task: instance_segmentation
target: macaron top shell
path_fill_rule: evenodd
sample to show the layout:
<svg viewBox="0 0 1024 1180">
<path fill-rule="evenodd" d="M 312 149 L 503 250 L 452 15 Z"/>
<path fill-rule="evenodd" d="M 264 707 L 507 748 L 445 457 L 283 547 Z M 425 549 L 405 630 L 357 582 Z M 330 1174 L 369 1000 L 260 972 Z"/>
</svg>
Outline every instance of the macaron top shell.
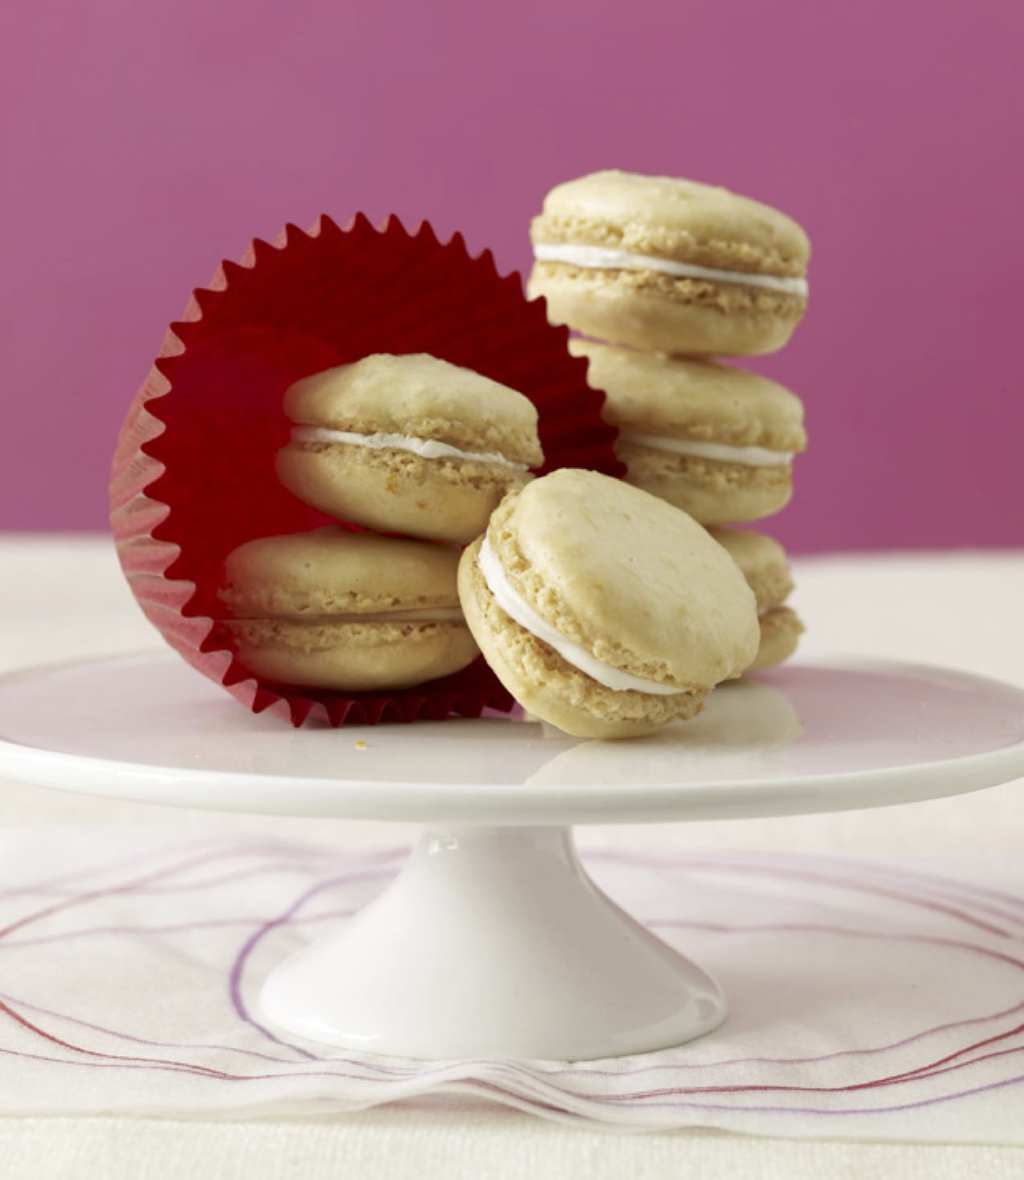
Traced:
<svg viewBox="0 0 1024 1180">
<path fill-rule="evenodd" d="M 780 277 L 803 277 L 811 254 L 807 234 L 792 218 L 769 206 L 722 188 L 684 179 L 608 170 L 592 173 L 556 186 L 546 196 L 541 214 L 531 224 L 533 242 L 571 242 L 596 245 L 692 263 L 706 267 L 768 274 Z"/>
<path fill-rule="evenodd" d="M 329 525 L 309 532 L 261 538 L 244 543 L 226 557 L 219 597 L 233 618 L 290 617 L 296 618 L 380 612 L 441 609 L 446 615 L 458 606 L 457 580 L 458 551 L 431 543 L 385 538 L 366 533 L 352 533 Z"/>
<path fill-rule="evenodd" d="M 510 460 L 536 466 L 544 460 L 537 436 L 538 411 L 523 394 L 473 371 L 427 354 L 394 355 L 377 353 L 352 364 L 338 366 L 300 380 L 287 390 L 284 403 L 286 415 L 295 423 L 361 434 L 389 433 L 439 441 L 468 451 L 497 453 Z"/>
<path fill-rule="evenodd" d="M 776 540 L 762 533 L 746 529 L 714 528 L 708 531 L 716 541 L 723 546 L 735 562 L 754 592 L 759 612 L 764 612 L 782 604 L 794 588 L 793 579 L 784 549 Z"/>
<path fill-rule="evenodd" d="M 710 361 L 619 348 L 588 340 L 572 339 L 569 346 L 572 354 L 589 358 L 588 382 L 606 393 L 605 418 L 626 433 L 640 433 L 797 452 L 806 448 L 802 403 L 797 396 L 772 380 L 750 371 Z"/>
<path fill-rule="evenodd" d="M 687 690 L 707 688 L 746 669 L 756 654 L 759 634 L 753 595 L 736 566 L 721 547 L 689 515 L 636 488 L 595 472 L 563 468 L 506 497 L 492 518 L 486 538 L 516 592 L 563 637 L 584 646 L 597 659 L 636 676 Z"/>
</svg>

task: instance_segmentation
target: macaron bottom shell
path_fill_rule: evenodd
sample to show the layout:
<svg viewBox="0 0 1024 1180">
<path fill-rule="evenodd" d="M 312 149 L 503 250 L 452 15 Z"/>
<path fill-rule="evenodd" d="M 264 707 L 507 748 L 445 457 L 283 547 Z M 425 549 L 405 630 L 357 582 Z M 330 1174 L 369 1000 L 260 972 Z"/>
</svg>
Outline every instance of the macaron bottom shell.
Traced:
<svg viewBox="0 0 1024 1180">
<path fill-rule="evenodd" d="M 585 335 L 643 350 L 694 355 L 749 356 L 774 353 L 787 343 L 806 310 L 805 297 L 732 283 L 669 276 L 654 271 L 592 269 L 553 263 L 536 263 L 527 288 L 530 298 L 546 297 L 550 322 L 567 325 Z"/>
<path fill-rule="evenodd" d="M 684 692 L 666 696 L 608 689 L 563 659 L 554 649 L 525 630 L 498 606 L 480 571 L 478 560 L 482 536 L 464 551 L 459 568 L 459 595 L 468 626 L 491 668 L 508 691 L 531 714 L 575 737 L 597 739 L 621 739 L 654 733 L 671 720 L 694 717 L 703 706 L 704 691 Z"/>
<path fill-rule="evenodd" d="M 410 452 L 332 443 L 290 444 L 277 453 L 277 476 L 285 487 L 305 503 L 337 518 L 389 533 L 402 533 L 413 537 L 464 544 L 480 533 L 506 492 L 522 486 L 530 477 L 512 468 L 468 460 L 426 459 Z"/>
<path fill-rule="evenodd" d="M 459 622 L 337 622 L 326 620 L 278 619 L 237 619 L 224 622 L 239 658 L 251 673 L 276 683 L 341 691 L 370 691 L 405 688 L 447 676 L 469 665 L 480 654 L 468 628 Z"/>
<path fill-rule="evenodd" d="M 627 465 L 626 481 L 680 508 L 705 525 L 753 521 L 780 511 L 790 500 L 793 489 L 791 469 L 787 466 L 758 467 L 669 452 L 620 441 L 617 448 L 618 455 Z"/>
</svg>

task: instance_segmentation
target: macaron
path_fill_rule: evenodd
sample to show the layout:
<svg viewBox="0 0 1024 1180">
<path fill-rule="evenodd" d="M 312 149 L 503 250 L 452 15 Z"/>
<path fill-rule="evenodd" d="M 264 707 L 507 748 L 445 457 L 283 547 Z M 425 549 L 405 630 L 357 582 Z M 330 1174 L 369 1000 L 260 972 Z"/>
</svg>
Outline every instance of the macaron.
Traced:
<svg viewBox="0 0 1024 1180">
<path fill-rule="evenodd" d="M 689 180 L 602 170 L 559 185 L 550 191 L 531 227 L 535 261 L 528 289 L 530 297 L 545 296 L 551 321 L 599 338 L 639 348 L 689 354 L 752 355 L 772 352 L 784 346 L 805 312 L 808 297 L 807 270 L 811 245 L 798 223 L 773 208 L 721 188 Z"/>
<path fill-rule="evenodd" d="M 615 450 L 627 467 L 627 481 L 680 507 L 704 524 L 752 521 L 781 510 L 792 496 L 792 459 L 806 447 L 802 402 L 795 394 L 769 379 L 749 371 L 708 360 L 634 351 L 585 340 L 572 340 L 569 351 L 589 359 L 588 383 L 606 393 L 605 418 L 621 430 Z"/>
<path fill-rule="evenodd" d="M 673 719 L 694 717 L 716 683 L 740 675 L 757 653 L 759 637 L 754 595 L 729 555 L 693 519 L 663 501 L 618 480 L 590 471 L 563 468 L 506 496 L 484 534 L 465 550 L 459 568 L 459 596 L 469 627 L 492 670 L 527 712 L 576 737 L 621 738 L 651 733 Z"/>
<path fill-rule="evenodd" d="M 283 407 L 294 425 L 289 442 L 276 456 L 279 480 L 302 501 L 335 517 L 382 531 L 460 543 L 476 537 L 505 493 L 530 479 L 529 468 L 543 463 L 536 408 L 524 395 L 480 374 L 426 354 L 402 355 L 378 354 L 307 377 L 288 388 Z"/>
<path fill-rule="evenodd" d="M 244 543 L 227 555 L 217 596 L 224 609 L 223 624 L 248 672 L 276 683 L 344 691 L 372 691 L 404 688 L 448 675 L 468 665 L 479 654 L 459 608 L 457 592 L 458 551 L 440 545 L 352 533 L 330 526 L 305 533 L 265 537 Z"/>
<path fill-rule="evenodd" d="M 783 547 L 771 537 L 751 530 L 717 528 L 709 530 L 710 534 L 730 555 L 754 593 L 761 632 L 759 650 L 748 671 L 754 671 L 781 663 L 794 654 L 804 627 L 797 613 L 784 603 L 793 589 L 793 579 Z"/>
</svg>

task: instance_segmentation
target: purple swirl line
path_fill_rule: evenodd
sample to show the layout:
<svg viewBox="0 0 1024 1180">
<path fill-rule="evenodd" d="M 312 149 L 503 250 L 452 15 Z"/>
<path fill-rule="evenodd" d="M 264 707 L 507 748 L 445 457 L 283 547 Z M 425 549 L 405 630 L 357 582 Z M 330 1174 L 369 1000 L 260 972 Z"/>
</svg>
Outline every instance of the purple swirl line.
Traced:
<svg viewBox="0 0 1024 1180">
<path fill-rule="evenodd" d="M 228 976 L 228 985 L 231 1004 L 239 1018 L 268 1040 L 288 1048 L 305 1058 L 316 1061 L 323 1060 L 320 1056 L 279 1037 L 251 1015 L 242 995 L 242 979 L 248 960 L 257 946 L 271 931 L 290 924 L 297 913 L 312 898 L 340 884 L 379 877 L 382 873 L 378 867 L 351 870 L 324 880 L 306 889 L 275 917 L 261 923 L 254 932 L 245 939 L 232 962 Z"/>
<path fill-rule="evenodd" d="M 81 895 L 81 900 L 85 901 L 102 897 L 107 896 L 111 893 L 131 892 L 133 887 L 132 883 L 125 884 L 127 885 L 115 887 L 111 890 L 104 890 L 94 891 Z M 318 886 L 314 886 L 315 889 L 308 891 L 308 895 L 296 900 L 293 910 L 297 911 L 309 898 L 322 889 L 327 889 L 330 885 L 338 883 L 342 879 L 353 879 L 349 877 L 343 877 L 325 881 Z M 958 944 L 952 940 L 942 940 L 946 945 L 959 945 L 966 949 L 979 951 L 983 953 L 996 953 L 996 957 L 1002 958 L 1003 961 L 1012 963 L 1018 966 L 1021 965 L 1019 960 L 1010 958 L 1012 957 L 999 955 L 995 952 L 990 952 L 983 948 L 977 948 L 970 944 L 960 943 Z M 308 918 L 305 919 L 301 918 L 280 916 L 278 919 L 274 919 L 269 923 L 264 923 L 263 935 L 273 929 L 275 925 L 281 925 L 288 924 L 293 918 L 298 922 L 307 922 Z M 825 880 L 829 884 L 849 885 L 848 881 L 841 881 L 830 880 L 826 877 L 822 878 L 821 874 L 814 874 L 813 879 Z M 957 1027 L 964 1024 L 971 1023 L 976 1023 L 981 1020 L 985 1020 L 986 1017 L 976 1017 L 969 1021 L 953 1022 L 951 1027 Z M 937 1100 L 926 1100 L 922 1103 L 911 1103 L 911 1106 L 918 1106 L 918 1104 L 926 1104 L 933 1101 L 944 1101 L 950 1099 L 959 1095 L 954 1094 L 943 1097 Z M 356 876 L 381 876 L 385 870 L 375 870 L 364 874 L 360 873 Z M 864 931 L 866 932 L 860 932 L 862 937 L 901 937 L 899 936 L 880 936 L 876 933 Z M 869 1053 L 874 1050 L 840 1050 L 840 1054 L 835 1054 L 838 1055 L 848 1053 L 862 1053 L 860 1052 Z M 998 1088 L 1004 1084 L 1009 1084 L 1009 1082 L 997 1082 L 985 1087 L 981 1087 L 978 1089 L 985 1089 Z M 39 917 L 48 915 L 53 910 L 47 910 L 44 915 L 30 916 L 28 920 L 38 920 Z M 172 866 L 170 872 L 175 872 L 180 871 L 181 866 Z M 927 1034 L 918 1034 L 906 1040 L 911 1040 Z M 741 932 L 745 927 L 735 927 L 735 932 Z M 764 929 L 764 927 L 746 927 L 746 929 Z M 913 905 L 916 902 L 920 902 L 920 899 L 910 899 Z M 958 1068 L 967 1064 L 971 1064 L 973 1062 L 962 1062 Z M 727 865 L 719 866 L 724 868 L 728 871 L 731 866 Z M 316 1058 L 309 1054 L 311 1060 L 321 1060 L 321 1058 Z M 786 873 L 782 876 L 792 877 L 793 873 Z M 853 931 L 837 931 L 843 933 L 857 933 Z M 299 1074 L 294 1076 L 309 1076 L 309 1072 L 305 1074 Z M 881 1109 L 900 1109 L 898 1106 L 891 1108 L 878 1108 Z M 736 1061 L 743 1061 L 745 1058 L 735 1058 Z M 677 925 L 686 925 L 688 923 L 678 922 Z M 206 1067 L 197 1067 L 198 1070 L 205 1070 Z M 807 1060 L 818 1060 L 818 1058 L 807 1058 Z M 725 1109 L 738 1109 L 735 1107 L 726 1107 Z M 1007 1054 L 1015 1050 L 1005 1050 Z M 917 1074 L 920 1071 L 911 1071 L 911 1073 Z M 749 1058 L 749 1060 L 760 1060 L 757 1058 Z M 972 1092 L 964 1092 L 967 1093 L 973 1093 L 977 1091 L 972 1089 Z M 676 865 L 679 867 L 688 867 L 684 865 Z M 771 1109 L 769 1108 L 752 1108 L 755 1109 Z M 977 1060 L 985 1060 L 985 1058 L 977 1058 Z M 257 930 L 257 935 L 263 936 Z M 650 1103 L 652 1107 L 657 1103 Z M 688 925 L 701 925 L 692 923 Z M 778 1108 L 784 1110 L 791 1108 Z M 668 924 L 672 924 L 670 918 Z M 852 1112 L 840 1112 L 843 1113 L 854 1113 Z M 709 1065 L 714 1063 L 704 1063 Z M 829 1112 L 819 1112 L 825 1114 Z M 822 1055 L 825 1056 L 834 1056 L 832 1055 Z M 994 1057 L 999 1055 L 990 1055 Z M 368 1068 L 374 1068 L 372 1065 Z M 645 1067 L 648 1068 L 656 1068 L 654 1067 Z M 896 1042 L 899 1044 L 904 1042 Z M 351 1063 L 357 1064 L 355 1061 Z M 19 922 L 18 926 L 22 925 Z M 759 1059 L 764 1060 L 764 1057 Z M 690 1103 L 691 1106 L 695 1103 Z M 808 1088 L 813 1090 L 815 1088 Z"/>
<path fill-rule="evenodd" d="M 151 870 L 137 877 L 118 884 L 83 891 L 63 900 L 44 907 L 21 917 L 0 928 L 0 939 L 18 930 L 42 920 L 78 907 L 89 902 L 118 895 L 130 894 L 141 886 L 196 866 L 222 858 L 224 853 L 195 853 L 171 865 Z"/>
<path fill-rule="evenodd" d="M 326 882 L 306 892 L 306 896 L 298 898 L 292 907 L 288 908 L 293 911 L 290 917 L 280 916 L 269 924 L 263 924 L 264 928 L 256 932 L 253 940 L 249 940 L 252 944 L 247 948 L 243 946 L 242 955 L 243 963 L 245 957 L 255 944 L 255 941 L 261 938 L 275 926 L 287 924 L 289 922 L 295 920 L 295 913 L 309 898 L 332 882 Z M 1007 961 L 1012 963 L 1016 966 L 1020 965 L 1019 960 L 1014 960 L 997 952 L 990 951 L 986 948 L 977 947 L 972 944 L 960 943 L 954 943 L 951 945 L 956 945 L 964 949 L 971 950 Z M 856 931 L 838 928 L 828 928 L 816 927 L 815 930 L 824 930 L 825 932 L 866 937 L 886 937 L 883 935 L 879 935 L 875 932 L 867 931 Z M 688 925 L 691 927 L 699 927 L 708 928 L 707 924 L 679 922 L 674 922 L 671 920 L 667 920 L 660 924 Z M 357 873 L 357 876 L 366 876 L 383 875 L 383 870 L 364 870 Z M 840 1055 L 849 1052 L 870 1052 L 881 1051 L 888 1046 L 884 1046 L 876 1050 L 870 1050 L 838 1051 Z M 734 929 L 738 932 L 765 929 L 762 927 L 749 927 L 745 928 L 739 927 Z M 917 1034 L 905 1040 L 913 1040 L 925 1035 L 934 1030 L 925 1030 L 925 1032 Z M 384 1072 L 391 1074 L 402 1072 L 401 1070 L 394 1067 L 388 1067 Z M 271 1039 L 283 1044 L 287 1043 L 279 1041 L 268 1029 L 267 1032 Z M 305 1051 L 295 1046 L 286 1046 L 305 1055 Z M 257 1028 L 263 1028 L 256 1022 L 250 1018 L 248 1022 L 252 1024 Z M 308 1054 L 309 1059 L 317 1060 L 321 1059 L 312 1054 Z M 722 927 L 717 927 L 722 932 L 729 932 L 728 928 Z M 950 1022 L 953 1026 L 967 1022 Z M 242 1018 L 245 1019 L 248 1014 L 246 1011 Z M 237 998 L 241 1001 L 240 993 Z M 740 1061 L 744 1059 L 735 1059 L 735 1061 Z M 654 1067 L 640 1067 L 641 1069 Z M 298 919 L 302 922 L 306 919 Z M 244 1001 L 242 1005 L 244 1012 Z M 936 941 L 933 938 L 929 941 Z M 804 929 L 809 929 L 809 927 L 804 927 Z M 715 1063 L 707 1063 L 710 1065 Z M 941 1029 L 942 1026 L 937 1026 Z"/>
<path fill-rule="evenodd" d="M 572 1098 L 592 1109 L 606 1108 L 621 1111 L 626 1100 L 637 1103 L 636 1112 L 657 1108 L 709 1110 L 723 1112 L 828 1115 L 874 1114 L 904 1111 L 951 1101 L 977 1093 L 1001 1089 L 1024 1081 L 1024 1074 L 941 1095 L 886 1106 L 825 1108 L 759 1104 L 749 1105 L 662 1100 L 664 1089 L 629 1095 L 600 1095 L 564 1090 L 553 1091 L 553 1103 L 544 1103 L 528 1092 L 537 1079 L 527 1072 L 520 1076 L 507 1063 L 487 1062 L 482 1073 L 512 1077 L 505 1085 L 465 1072 L 465 1063 L 453 1063 L 425 1069 L 408 1080 L 415 1085 L 402 1087 L 404 1094 L 421 1093 L 437 1088 L 438 1083 L 430 1083 L 431 1074 L 448 1074 L 439 1084 L 447 1090 L 463 1082 L 471 1086 L 489 1088 L 518 1102 L 525 1100 L 574 1114 L 580 1113 L 565 1105 L 565 1098 Z M 0 1054 L 64 1065 L 75 1065 L 96 1068 L 138 1069 L 183 1073 L 216 1081 L 271 1081 L 325 1077 L 376 1083 L 381 1079 L 341 1070 L 323 1068 L 262 1074 L 238 1074 L 190 1063 L 121 1057 L 78 1048 L 78 1052 L 102 1059 L 83 1061 L 0 1048 Z M 808 1092 L 845 1092 L 867 1088 L 859 1086 L 825 1089 L 766 1086 L 719 1088 L 725 1092 L 754 1089 L 763 1092 L 786 1089 Z M 959 1070 L 989 1059 L 1024 1052 L 1023 1046 L 959 1064 L 924 1076 L 928 1078 Z M 681 1093 L 703 1093 L 718 1092 L 714 1088 L 703 1088 Z M 77 1048 L 65 1042 L 57 1042 L 73 1049 Z"/>
<path fill-rule="evenodd" d="M 175 923 L 146 925 L 126 925 L 87 927 L 53 934 L 0 942 L 0 956 L 6 950 L 14 950 L 35 946 L 58 943 L 97 936 L 109 935 L 130 936 L 146 936 L 169 933 L 186 933 L 205 929 L 258 926 L 266 920 L 261 916 L 244 916 L 240 916 Z M 292 924 L 303 926 L 353 916 L 358 909 L 339 909 L 293 919 Z"/>
<path fill-rule="evenodd" d="M 1024 963 L 1009 957 L 1002 952 L 957 940 L 942 939 L 937 936 L 917 936 L 897 935 L 840 927 L 824 927 L 819 924 L 808 925 L 788 923 L 751 926 L 726 927 L 719 924 L 710 928 L 722 933 L 773 932 L 780 930 L 802 932 L 809 929 L 813 932 L 876 939 L 902 940 L 906 939 L 972 951 L 1019 968 L 1024 967 Z M 989 1017 L 980 1017 L 954 1022 L 923 1031 L 889 1045 L 864 1050 L 843 1050 L 808 1058 L 738 1058 L 702 1063 L 693 1063 L 683 1068 L 705 1068 L 751 1063 L 798 1064 L 850 1055 L 868 1055 L 910 1043 L 934 1032 L 978 1023 L 1012 1013 L 1015 1008 Z M 322 1058 L 308 1053 L 309 1060 L 333 1060 L 367 1069 L 374 1069 L 392 1078 L 424 1076 L 424 1068 L 419 1066 L 401 1066 L 369 1058 Z M 532 1073 L 527 1076 L 562 1076 L 579 1073 L 618 1078 L 630 1076 L 655 1069 L 668 1070 L 678 1067 L 673 1065 L 635 1067 L 628 1070 L 602 1070 L 591 1067 L 587 1069 L 571 1068 L 553 1069 L 531 1066 Z M 297 917 L 297 912 L 315 893 L 338 883 L 338 879 L 332 879 L 303 892 L 278 919 L 262 924 L 255 937 L 261 937 L 276 925 L 306 921 Z M 946 1061 L 992 1042 L 993 1038 L 967 1045 L 941 1059 Z M 679 925 L 707 927 L 711 924 L 678 921 Z M 907 1075 L 920 1073 L 932 1066 L 923 1066 L 914 1071 L 904 1071 Z M 480 1060 L 470 1063 L 476 1068 L 483 1068 L 489 1063 Z M 1007 1033 L 999 1034 L 995 1039 L 1003 1039 L 1019 1030 L 1011 1030 Z M 304 1051 L 279 1040 L 282 1044 L 306 1056 Z M 442 1071 L 452 1066 L 450 1062 L 438 1067 Z M 877 1080 L 854 1085 L 879 1084 Z M 258 1028 L 258 1024 L 250 1018 L 248 1022 Z M 464 1061 L 460 1065 L 470 1064 Z"/>
<path fill-rule="evenodd" d="M 900 865 L 829 854 L 828 863 L 840 864 L 870 872 L 882 871 L 888 875 L 913 881 L 922 881 L 937 885 L 953 893 L 980 896 L 1010 907 L 1019 912 L 1018 920 L 1024 920 L 1024 897 L 1006 891 L 983 885 L 971 880 L 964 880 L 917 868 L 909 869 Z M 791 853 L 785 854 L 795 859 L 810 861 L 823 859 L 812 854 Z M 775 857 L 783 854 L 764 853 L 764 857 Z"/>
<path fill-rule="evenodd" d="M 999 937 L 1011 937 L 1010 932 L 969 914 L 962 909 L 935 900 L 848 879 L 831 877 L 825 873 L 740 862 L 716 862 L 710 859 L 693 858 L 674 862 L 671 867 L 762 876 L 783 880 L 794 880 L 837 887 L 901 902 L 947 916 Z M 621 863 L 620 854 L 610 852 L 604 859 Z"/>
<path fill-rule="evenodd" d="M 816 867 L 827 874 L 834 864 L 841 864 L 850 869 L 861 869 L 871 883 L 876 882 L 880 874 L 904 883 L 932 885 L 941 891 L 939 896 L 954 900 L 961 906 L 971 906 L 979 913 L 1024 927 L 1024 898 L 934 874 L 916 872 L 877 862 L 838 857 L 822 857 L 811 854 L 747 854 L 727 853 L 707 855 L 683 852 L 666 855 L 642 851 L 595 849 L 581 854 L 585 860 L 606 861 L 623 865 L 684 871 L 703 868 L 720 871 L 735 866 L 751 872 L 763 872 L 768 876 L 780 862 Z M 863 890 L 864 877 L 834 875 L 826 877 L 829 884 Z M 997 905 L 980 900 L 978 894 L 1002 903 Z"/>
</svg>

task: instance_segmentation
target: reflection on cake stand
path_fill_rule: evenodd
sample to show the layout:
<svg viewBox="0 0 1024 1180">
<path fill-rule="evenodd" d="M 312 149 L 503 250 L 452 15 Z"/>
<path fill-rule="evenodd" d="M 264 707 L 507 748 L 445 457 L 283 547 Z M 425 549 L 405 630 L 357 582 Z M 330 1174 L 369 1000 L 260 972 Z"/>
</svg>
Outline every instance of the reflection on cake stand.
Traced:
<svg viewBox="0 0 1024 1180">
<path fill-rule="evenodd" d="M 282 1030 L 331 1045 L 427 1058 L 493 1056 L 592 1059 L 679 1044 L 713 1029 L 726 1015 L 725 999 L 709 975 L 644 929 L 595 886 L 575 854 L 572 824 L 682 821 L 873 807 L 975 790 L 1024 776 L 1024 692 L 996 682 L 938 669 L 892 664 L 798 664 L 718 689 L 699 718 L 628 743 L 580 742 L 521 719 L 501 717 L 358 729 L 288 728 L 278 718 L 249 715 L 172 655 L 147 655 L 38 668 L 0 678 L 0 773 L 17 781 L 168 805 L 275 814 L 421 822 L 425 831 L 397 878 L 366 908 L 274 969 L 262 989 L 263 1015 Z"/>
</svg>

